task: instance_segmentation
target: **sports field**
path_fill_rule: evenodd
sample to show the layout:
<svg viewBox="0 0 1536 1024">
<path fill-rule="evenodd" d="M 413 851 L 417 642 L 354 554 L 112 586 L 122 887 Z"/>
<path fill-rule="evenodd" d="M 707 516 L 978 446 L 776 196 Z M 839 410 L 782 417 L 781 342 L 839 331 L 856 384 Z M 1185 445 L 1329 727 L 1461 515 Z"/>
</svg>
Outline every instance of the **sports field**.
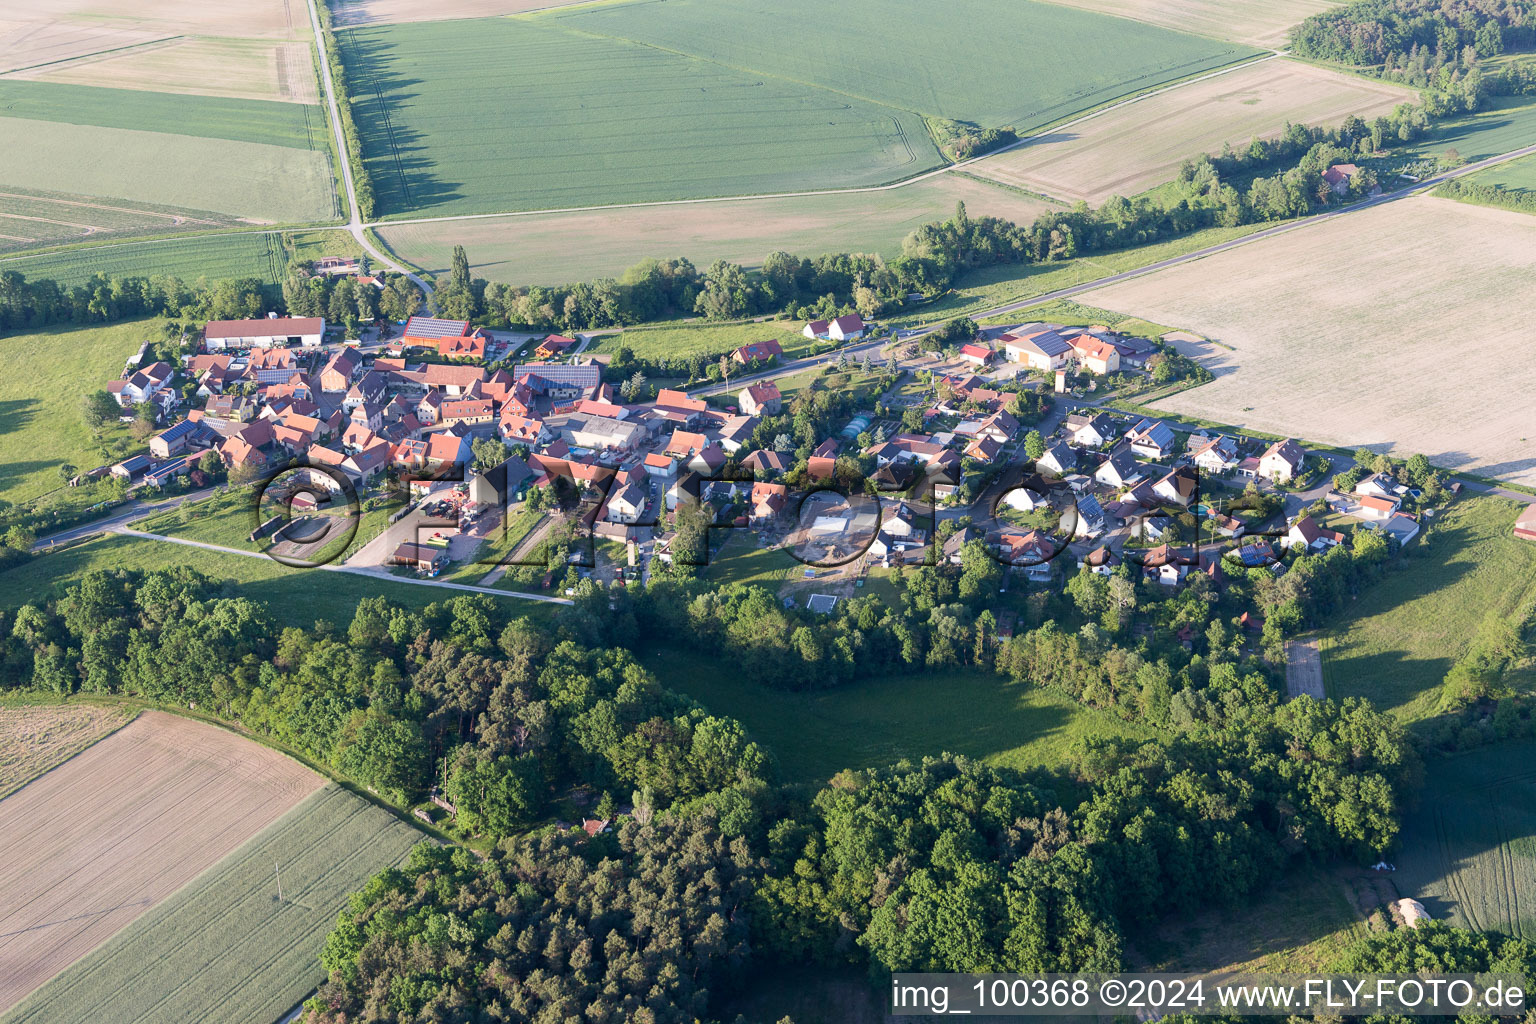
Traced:
<svg viewBox="0 0 1536 1024">
<path fill-rule="evenodd" d="M 82 416 L 83 397 L 119 377 L 126 361 L 151 336 L 150 322 L 132 322 L 97 328 L 58 328 L 0 337 L 0 499 L 16 503 L 65 486 L 57 467 L 67 461 L 82 472 L 104 463 L 107 459 L 94 442 Z M 113 427 L 108 430 L 108 437 L 123 436 Z"/>
<path fill-rule="evenodd" d="M 1393 859 L 1398 870 L 1391 878 L 1400 891 L 1421 901 L 1432 917 L 1460 927 L 1496 931 L 1530 940 L 1536 937 L 1536 812 L 1536 743 L 1530 740 L 1505 743 L 1430 761 L 1426 766 L 1427 783 L 1416 807 L 1404 819 L 1401 850 Z"/>
<path fill-rule="evenodd" d="M 303 999 L 326 977 L 317 955 L 349 896 L 379 870 L 400 864 L 424 834 L 334 783 L 329 783 L 32 996 L 5 1018 L 8 1024 L 85 1024 L 102 1019 L 108 1006 L 111 1020 L 123 1024 L 177 1024 L 197 1020 L 216 1020 L 230 1024 L 272 1024 Z"/>
<path fill-rule="evenodd" d="M 486 19 L 344 30 L 338 37 L 353 78 L 356 115 L 381 214 L 430 211 L 435 215 L 562 207 L 880 183 L 934 167 L 941 161 L 918 115 L 623 40 L 594 38 L 525 19 Z"/>
<path fill-rule="evenodd" d="M 1173 179 L 1183 161 L 1203 153 L 1219 154 L 1225 142 L 1241 149 L 1253 138 L 1279 136 L 1287 122 L 1333 126 L 1352 113 L 1368 120 L 1416 97 L 1411 90 L 1294 61 L 1270 59 L 1114 108 L 1061 132 L 1047 133 L 1023 147 L 985 159 L 969 168 L 974 174 L 1063 199 L 1098 204 L 1113 195 L 1131 196 Z"/>
<path fill-rule="evenodd" d="M 80 703 L 68 704 L 0 704 L 0 799 L 86 748 L 133 717 L 134 711 L 114 706 Z"/>
<path fill-rule="evenodd" d="M 1072 7 L 1122 17 L 1181 31 L 1265 47 L 1282 48 L 1286 41 L 1288 30 L 1308 17 L 1337 5 L 1338 0 L 1051 0 Z"/>
<path fill-rule="evenodd" d="M 322 779 L 294 760 L 217 728 L 152 710 L 0 802 L 0 919 L 7 923 L 0 942 L 0 1010 L 4 1010 L 94 948 L 273 821 L 321 785 Z"/>
<path fill-rule="evenodd" d="M 902 239 L 919 225 L 953 217 L 956 202 L 965 202 L 970 217 L 991 215 L 1027 225 L 1045 211 L 1062 207 L 1031 195 L 950 173 L 885 190 L 772 199 L 756 199 L 385 226 L 377 232 L 399 257 L 437 274 L 448 267 L 453 245 L 465 245 L 475 276 L 513 284 L 557 284 L 618 273 L 643 259 L 684 256 L 702 268 L 719 259 L 757 267 L 770 252 L 781 250 L 812 257 L 828 251 L 873 252 L 892 257 L 899 254 Z"/>
<path fill-rule="evenodd" d="M 1331 623 L 1322 643 L 1324 680 L 1330 697 L 1363 697 L 1407 722 L 1426 721 L 1439 714 L 1444 676 L 1469 647 L 1488 617 L 1519 617 L 1536 602 L 1536 544 L 1513 537 L 1512 526 L 1523 506 L 1497 497 L 1463 497 L 1439 517 L 1425 551 L 1367 590 Z M 1505 681 L 1519 687 L 1518 678 Z"/>
<path fill-rule="evenodd" d="M 1171 412 L 1349 447 L 1367 445 L 1404 457 L 1422 451 L 1436 464 L 1530 485 L 1536 483 L 1536 429 L 1532 425 L 1529 396 L 1536 390 L 1536 364 L 1517 355 L 1528 346 L 1527 310 L 1536 298 L 1530 266 L 1536 255 L 1536 224 L 1529 216 L 1429 197 L 1413 197 L 1297 229 L 1213 256 L 1082 295 L 1081 302 L 1190 329 L 1223 344 L 1204 359 L 1217 380 L 1155 403 Z M 1493 375 L 1476 372 L 1466 360 L 1474 350 Z"/>
<path fill-rule="evenodd" d="M 1139 728 L 1083 707 L 1062 695 L 979 672 L 901 676 L 852 683 L 827 692 L 795 693 L 762 687 L 722 670 L 717 659 L 672 649 L 641 660 L 668 685 L 699 700 L 715 713 L 738 718 L 751 734 L 775 752 L 787 779 L 821 783 L 843 768 L 864 768 L 948 751 L 1014 767 L 1062 764 L 1076 741 L 1092 736 L 1143 737 Z"/>
<path fill-rule="evenodd" d="M 1253 49 L 1034 0 L 968 0 L 944 5 L 911 0 L 844 0 L 838 4 L 797 0 L 765 5 L 749 0 L 669 0 L 665 3 L 594 4 L 553 11 L 530 18 L 612 38 L 628 39 L 789 80 L 812 83 L 835 92 L 922 114 L 1029 131 L 1127 94 L 1252 56 Z M 1019 41 L 1024 50 L 991 56 L 978 45 L 985 38 Z M 787 43 L 769 49 L 770 39 Z"/>
</svg>

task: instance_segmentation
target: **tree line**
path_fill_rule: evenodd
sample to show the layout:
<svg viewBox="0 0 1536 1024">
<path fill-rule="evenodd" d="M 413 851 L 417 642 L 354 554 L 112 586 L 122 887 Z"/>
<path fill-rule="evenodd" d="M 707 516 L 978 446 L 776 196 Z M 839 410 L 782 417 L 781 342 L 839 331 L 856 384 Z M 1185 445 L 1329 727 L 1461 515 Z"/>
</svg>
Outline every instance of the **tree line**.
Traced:
<svg viewBox="0 0 1536 1024">
<path fill-rule="evenodd" d="M 1289 50 L 1300 56 L 1377 69 L 1382 76 L 1420 87 L 1444 85 L 1452 74 L 1470 70 L 1480 60 L 1536 46 L 1536 4 L 1528 0 L 1457 0 L 1453 4 L 1435 0 L 1359 0 L 1312 15 L 1291 30 Z"/>
</svg>

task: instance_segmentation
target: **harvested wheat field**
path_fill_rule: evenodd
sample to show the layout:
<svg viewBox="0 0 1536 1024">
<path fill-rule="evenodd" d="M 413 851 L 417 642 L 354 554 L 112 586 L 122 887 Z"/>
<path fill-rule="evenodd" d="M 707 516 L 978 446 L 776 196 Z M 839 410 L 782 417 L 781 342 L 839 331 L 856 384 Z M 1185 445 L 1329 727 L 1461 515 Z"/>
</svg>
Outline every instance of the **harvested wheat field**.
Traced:
<svg viewBox="0 0 1536 1024">
<path fill-rule="evenodd" d="M 971 172 L 1010 185 L 1072 201 L 1085 200 L 1096 205 L 1113 195 L 1131 196 L 1173 179 L 1183 161 L 1204 153 L 1218 154 L 1225 142 L 1241 149 L 1254 137 L 1278 136 L 1288 122 L 1316 125 L 1335 125 L 1352 113 L 1368 119 L 1415 98 L 1410 90 L 1289 60 L 1266 60 L 1120 106 L 1059 132 L 1048 132 L 1026 145 L 971 165 Z"/>
<path fill-rule="evenodd" d="M 1255 45 L 1277 48 L 1284 46 L 1289 28 L 1310 16 L 1338 5 L 1339 0 L 1051 0 L 1064 5 L 1127 18 L 1170 29 Z"/>
<path fill-rule="evenodd" d="M 33 780 L 121 726 L 135 715 L 135 711 L 118 707 L 87 704 L 58 705 L 0 706 L 0 799 Z"/>
<path fill-rule="evenodd" d="M 950 173 L 891 189 L 773 199 L 738 200 L 381 226 L 377 231 L 397 256 L 430 270 L 447 269 L 453 245 L 464 245 L 476 276 L 512 284 L 557 284 L 620 272 L 643 259 L 686 257 L 702 268 L 718 258 L 757 267 L 771 251 L 784 250 L 807 258 L 831 251 L 899 253 L 902 239 L 920 224 L 952 217 L 958 202 L 965 201 L 969 216 L 993 215 L 1026 224 L 1059 205 L 1003 187 Z"/>
<path fill-rule="evenodd" d="M 318 81 L 308 42 L 254 39 L 182 37 L 104 53 L 95 53 L 14 73 L 11 77 L 38 81 L 198 95 L 295 102 L 312 104 L 318 102 Z"/>
<path fill-rule="evenodd" d="M 425 4 L 415 0 L 331 0 L 335 23 L 339 26 L 414 22 L 504 16 L 586 2 L 588 0 L 444 0 L 438 3 Z"/>
<path fill-rule="evenodd" d="M 98 945 L 284 813 L 323 783 L 324 779 L 281 754 L 220 729 L 160 712 L 149 712 L 0 802 L 0 957 L 0 1013 Z"/>
<path fill-rule="evenodd" d="M 1349 447 L 1366 445 L 1402 458 L 1420 451 L 1439 465 L 1536 486 L 1536 362 L 1528 312 L 1536 302 L 1536 220 L 1527 215 L 1429 197 L 1413 197 L 1304 227 L 1078 297 L 1082 303 L 1190 328 L 1232 348 L 1203 358 L 1218 379 L 1154 404 L 1171 412 Z"/>
</svg>

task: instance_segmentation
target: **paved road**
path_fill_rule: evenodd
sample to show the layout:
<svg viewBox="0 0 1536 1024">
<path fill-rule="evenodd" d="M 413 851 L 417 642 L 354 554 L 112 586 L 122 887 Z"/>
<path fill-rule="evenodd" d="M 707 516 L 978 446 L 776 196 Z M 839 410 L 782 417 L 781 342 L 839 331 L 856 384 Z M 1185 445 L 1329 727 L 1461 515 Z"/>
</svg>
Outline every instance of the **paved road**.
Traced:
<svg viewBox="0 0 1536 1024">
<path fill-rule="evenodd" d="M 331 74 L 323 32 L 316 5 L 316 0 L 307 0 L 313 30 L 318 51 L 322 78 L 340 166 L 351 213 L 350 222 L 347 229 L 361 248 L 386 268 L 404 275 L 422 291 L 430 313 L 434 304 L 433 291 L 422 278 L 399 264 L 372 244 L 366 236 L 357 201 L 352 170 Z"/>
<path fill-rule="evenodd" d="M 104 532 L 142 517 L 168 510 L 188 501 L 199 501 L 212 495 L 215 489 L 210 487 L 154 502 L 136 500 L 110 517 L 96 520 L 38 539 L 33 546 L 33 552 L 39 552 L 81 538 Z"/>
<path fill-rule="evenodd" d="M 395 575 L 383 569 L 331 564 L 315 567 L 319 570 L 359 575 L 393 583 L 424 586 L 544 603 L 564 605 L 574 604 L 569 598 L 547 596 L 444 581 Z M 111 531 L 123 535 L 194 547 L 217 552 L 255 558 L 270 558 L 267 554 L 187 539 L 139 531 L 126 526 L 117 526 Z"/>
</svg>

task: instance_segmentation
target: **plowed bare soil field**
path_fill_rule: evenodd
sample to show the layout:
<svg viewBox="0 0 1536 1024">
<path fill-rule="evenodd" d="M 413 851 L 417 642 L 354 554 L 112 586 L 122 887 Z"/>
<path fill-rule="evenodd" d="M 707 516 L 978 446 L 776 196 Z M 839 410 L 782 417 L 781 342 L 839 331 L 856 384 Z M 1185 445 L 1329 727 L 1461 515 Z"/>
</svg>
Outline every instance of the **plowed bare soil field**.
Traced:
<svg viewBox="0 0 1536 1024">
<path fill-rule="evenodd" d="M 0 802 L 0 1003 L 2 1012 L 206 869 L 322 785 L 323 779 L 286 756 L 217 728 L 159 712 L 147 713 Z"/>
</svg>

